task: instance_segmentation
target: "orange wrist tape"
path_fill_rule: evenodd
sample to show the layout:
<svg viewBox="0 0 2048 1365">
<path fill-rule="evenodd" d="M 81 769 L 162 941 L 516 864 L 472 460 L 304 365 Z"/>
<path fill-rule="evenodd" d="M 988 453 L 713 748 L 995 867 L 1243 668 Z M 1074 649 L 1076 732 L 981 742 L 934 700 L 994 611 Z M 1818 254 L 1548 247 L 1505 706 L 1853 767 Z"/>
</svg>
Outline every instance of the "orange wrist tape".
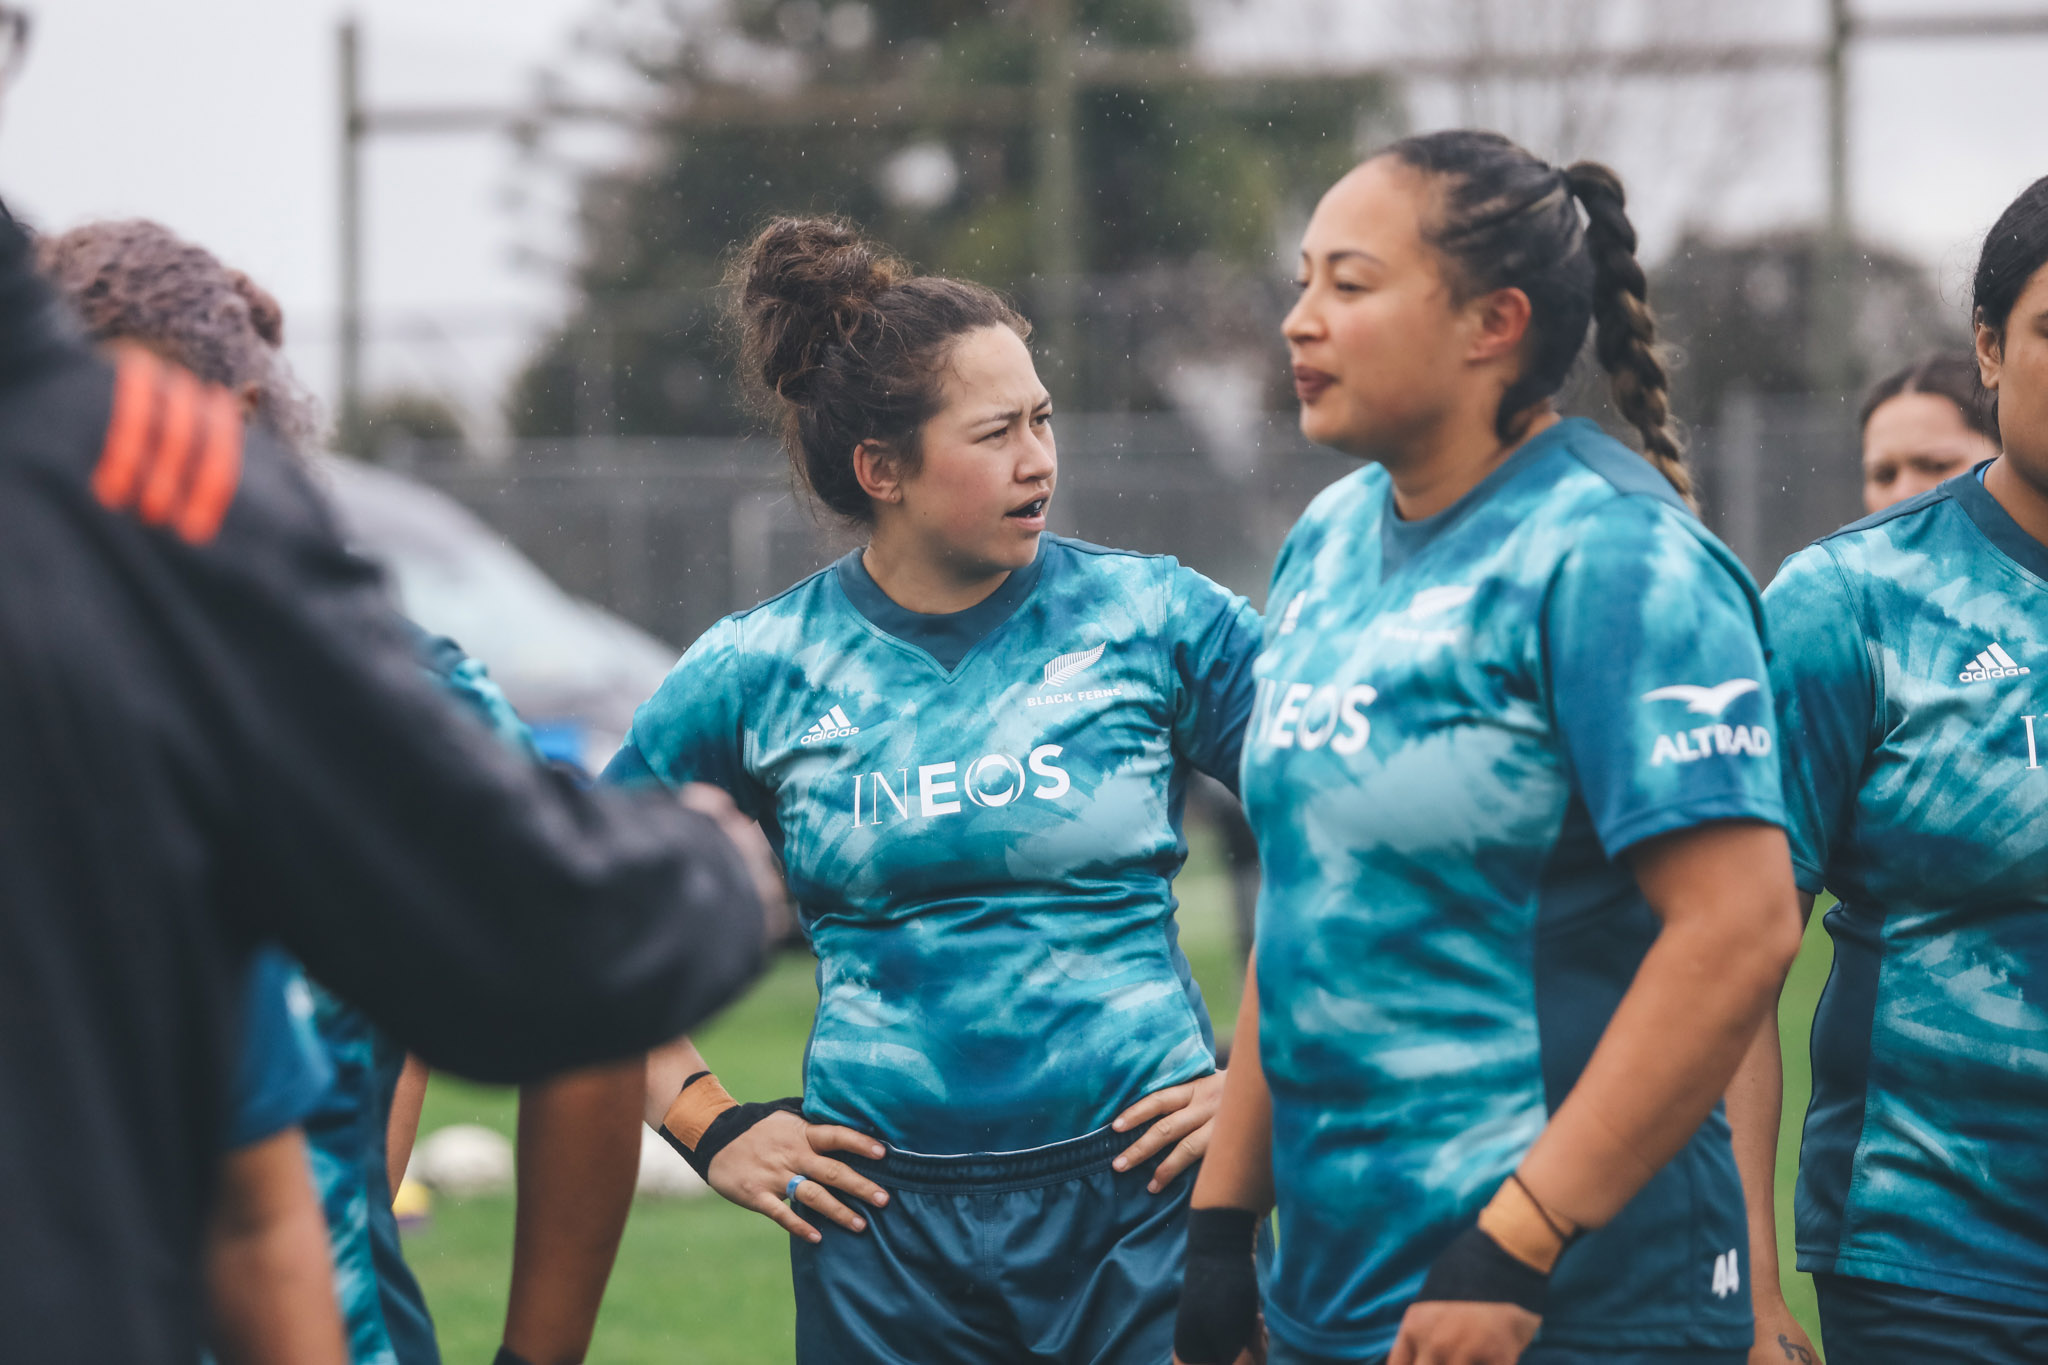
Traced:
<svg viewBox="0 0 2048 1365">
<path fill-rule="evenodd" d="M 1544 1208 L 1518 1179 L 1512 1178 L 1503 1184 L 1479 1215 L 1478 1226 L 1512 1256 L 1544 1274 L 1549 1274 L 1572 1236 L 1579 1230 L 1571 1221 Z"/>
<path fill-rule="evenodd" d="M 672 1103 L 665 1114 L 661 1126 L 675 1141 L 694 1151 L 710 1124 L 721 1113 L 736 1106 L 736 1102 L 724 1089 L 715 1076 L 707 1075 L 686 1088 Z"/>
</svg>

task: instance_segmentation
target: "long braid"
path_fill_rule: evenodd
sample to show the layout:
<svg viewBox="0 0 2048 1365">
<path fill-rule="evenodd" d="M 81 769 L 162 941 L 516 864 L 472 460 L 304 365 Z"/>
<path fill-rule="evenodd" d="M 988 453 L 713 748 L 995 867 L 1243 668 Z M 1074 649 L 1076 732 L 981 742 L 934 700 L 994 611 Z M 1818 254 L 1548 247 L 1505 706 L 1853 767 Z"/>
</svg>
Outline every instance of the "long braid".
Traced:
<svg viewBox="0 0 2048 1365">
<path fill-rule="evenodd" d="M 1625 195 L 1618 176 L 1604 164 L 1579 161 L 1564 172 L 1574 194 L 1588 216 L 1586 244 L 1594 266 L 1593 308 L 1596 325 L 1595 354 L 1609 375 L 1614 399 L 1621 414 L 1639 431 L 1645 455 L 1688 503 L 1696 508 L 1693 483 L 1670 410 L 1668 375 L 1656 341 L 1655 319 L 1647 300 L 1647 280 L 1636 253 L 1637 235 L 1625 212 Z"/>
</svg>

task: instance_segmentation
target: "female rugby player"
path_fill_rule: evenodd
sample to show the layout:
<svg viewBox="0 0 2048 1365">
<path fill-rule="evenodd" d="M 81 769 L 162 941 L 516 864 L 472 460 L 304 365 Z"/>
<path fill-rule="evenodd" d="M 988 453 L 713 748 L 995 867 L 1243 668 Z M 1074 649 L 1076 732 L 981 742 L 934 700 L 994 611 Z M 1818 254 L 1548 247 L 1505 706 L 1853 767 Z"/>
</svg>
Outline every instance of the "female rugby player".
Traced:
<svg viewBox="0 0 2048 1365">
<path fill-rule="evenodd" d="M 1812 1027 L 1813 1090 L 1801 1148 L 1796 1227 L 1799 1268 L 1813 1272 L 1829 1356 L 1868 1365 L 1913 1361 L 2034 1362 L 2048 1359 L 2048 895 L 2048 470 L 2048 178 L 2024 191 L 1987 236 L 1973 281 L 1976 360 L 2003 450 L 1926 493 L 1854 524 L 1791 557 L 1766 593 L 1793 860 L 1805 912 L 1823 889 L 1839 898 L 1824 920 L 1836 957 Z M 1765 1029 L 1731 1101 L 1739 1152 L 1768 1181 L 1782 1096 L 1776 1030 Z M 1759 1360 L 1781 1360 L 1770 1323 L 1790 1321 L 1773 1285 L 1758 1278 Z M 1768 1199 L 1755 1211 L 1759 1241 L 1773 1236 Z"/>
<path fill-rule="evenodd" d="M 1168 1354 L 1191 1178 L 1221 1088 L 1205 1009 L 1176 941 L 1170 883 L 1184 856 L 1179 827 L 1186 782 L 1199 769 L 1234 785 L 1258 624 L 1248 604 L 1170 559 L 1109 550 L 1045 532 L 1058 472 L 1049 396 L 1035 373 L 1022 320 L 986 288 L 909 270 L 834 221 L 777 220 L 743 258 L 736 299 L 748 370 L 772 399 L 795 472 L 825 507 L 865 528 L 865 546 L 767 602 L 719 622 L 695 644 L 636 718 L 609 777 L 718 784 L 763 824 L 781 856 L 818 964 L 819 1000 L 800 1103 L 734 1105 L 710 1075 L 650 1066 L 650 1109 L 718 1191 L 790 1230 L 801 1362 L 987 1361 L 1158 1362 Z M 866 1201 L 865 1217 L 838 1202 L 828 1185 Z"/>
<path fill-rule="evenodd" d="M 1229 1365 L 1257 1334 L 1250 1248 L 1255 1220 L 1276 1200 L 1280 1225 L 1263 1307 L 1273 1360 L 1289 1362 L 1742 1361 L 1751 1340 L 1742 1195 L 1718 1101 L 1798 945 L 1756 591 L 1744 571 L 1693 517 L 1619 180 L 1598 164 L 1553 168 L 1495 134 L 1459 131 L 1406 139 L 1348 174 L 1323 198 L 1303 238 L 1299 301 L 1286 320 L 1305 435 L 1370 462 L 1320 495 L 1291 534 L 1276 565 L 1242 781 L 1265 872 L 1256 947 L 1256 1008 L 1243 1008 L 1219 1131 L 1198 1184 L 1177 1350 L 1184 1361 Z M 1595 318 L 1599 359 L 1648 459 L 1551 406 Z"/>
<path fill-rule="evenodd" d="M 1871 387 L 1863 402 L 1859 419 L 1862 447 L 1863 499 L 1866 512 L 1877 513 L 1998 455 L 1996 420 L 1981 390 L 1975 357 L 1966 353 L 1936 353 L 1892 373 Z"/>
</svg>

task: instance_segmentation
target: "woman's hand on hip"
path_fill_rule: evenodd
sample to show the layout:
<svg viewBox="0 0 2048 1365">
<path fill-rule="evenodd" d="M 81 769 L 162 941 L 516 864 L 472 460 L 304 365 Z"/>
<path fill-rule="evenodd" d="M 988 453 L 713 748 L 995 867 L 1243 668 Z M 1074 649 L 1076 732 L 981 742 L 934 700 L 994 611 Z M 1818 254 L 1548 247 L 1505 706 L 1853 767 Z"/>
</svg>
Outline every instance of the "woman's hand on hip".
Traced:
<svg viewBox="0 0 2048 1365">
<path fill-rule="evenodd" d="M 1151 1126 L 1113 1161 L 1115 1170 L 1128 1171 L 1174 1144 L 1153 1173 L 1147 1189 L 1156 1194 L 1165 1189 L 1177 1176 L 1200 1160 L 1208 1149 L 1225 1082 L 1222 1071 L 1153 1093 L 1127 1108 L 1111 1123 L 1114 1130 L 1125 1133 L 1149 1122 Z"/>
<path fill-rule="evenodd" d="M 1542 1320 L 1538 1315 L 1511 1303 L 1467 1301 L 1426 1301 L 1412 1304 L 1405 1314 L 1387 1365 L 1515 1365 L 1533 1338 Z"/>
<path fill-rule="evenodd" d="M 841 1126 L 809 1124 L 798 1114 L 779 1111 L 759 1121 L 731 1142 L 711 1160 L 709 1184 L 728 1201 L 762 1214 L 795 1235 L 814 1243 L 823 1239 L 819 1231 L 795 1211 L 799 1204 L 855 1233 L 865 1229 L 865 1219 L 827 1190 L 830 1186 L 878 1208 L 887 1204 L 888 1193 L 841 1161 L 825 1154 L 836 1151 L 852 1152 L 879 1159 L 887 1150 L 876 1139 Z M 790 1181 L 803 1177 L 790 1194 Z"/>
</svg>

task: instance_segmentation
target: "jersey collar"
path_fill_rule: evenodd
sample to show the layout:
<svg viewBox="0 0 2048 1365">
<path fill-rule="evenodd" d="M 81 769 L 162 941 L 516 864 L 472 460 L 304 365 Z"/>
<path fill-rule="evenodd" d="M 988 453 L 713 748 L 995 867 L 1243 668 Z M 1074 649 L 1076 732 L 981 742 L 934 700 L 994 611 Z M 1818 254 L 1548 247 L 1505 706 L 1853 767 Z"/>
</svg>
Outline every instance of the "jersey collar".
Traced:
<svg viewBox="0 0 2048 1365">
<path fill-rule="evenodd" d="M 893 637 L 926 653 L 946 672 L 951 674 L 974 648 L 1008 618 L 1029 595 L 1041 574 L 1050 537 L 1042 535 L 1037 555 L 1029 565 L 1010 573 L 1001 585 L 980 603 L 959 612 L 940 614 L 916 613 L 895 602 L 876 584 L 862 561 L 862 552 L 857 549 L 840 558 L 834 572 L 849 601 L 869 622 Z"/>
<path fill-rule="evenodd" d="M 2048 549 L 2019 526 L 1983 484 L 1983 472 L 1988 466 L 1987 462 L 1947 481 L 1944 487 L 1995 548 L 2039 579 L 2048 580 Z"/>
<path fill-rule="evenodd" d="M 1387 489 L 1385 509 L 1381 525 L 1382 581 L 1386 580 L 1475 508 L 1488 501 L 1501 486 L 1556 445 L 1586 427 L 1598 428 L 1586 418 L 1565 418 L 1525 442 L 1504 461 L 1448 507 L 1428 517 L 1402 521 L 1395 513 L 1391 483 Z"/>
</svg>

